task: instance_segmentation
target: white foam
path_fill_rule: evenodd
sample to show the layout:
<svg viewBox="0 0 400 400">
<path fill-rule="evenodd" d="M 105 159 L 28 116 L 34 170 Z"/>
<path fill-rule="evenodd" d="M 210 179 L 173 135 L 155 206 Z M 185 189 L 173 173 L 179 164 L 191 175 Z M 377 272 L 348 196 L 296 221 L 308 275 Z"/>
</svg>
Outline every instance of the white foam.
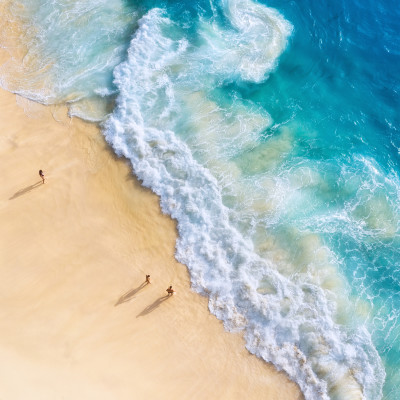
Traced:
<svg viewBox="0 0 400 400">
<path fill-rule="evenodd" d="M 202 21 L 199 31 L 204 43 L 201 49 L 201 56 L 212 69 L 215 74 L 222 75 L 224 79 L 240 79 L 248 81 L 260 82 L 266 78 L 268 73 L 276 67 L 278 58 L 287 45 L 287 40 L 293 29 L 290 23 L 286 20 L 275 10 L 249 0 L 222 0 L 222 7 L 225 15 L 233 29 L 229 30 L 223 28 L 216 22 L 211 24 L 207 21 Z"/>
<path fill-rule="evenodd" d="M 11 56 L 8 62 L 0 67 L 1 85 L 8 90 L 35 101 L 44 104 L 73 103 L 71 113 L 93 121 L 102 120 L 108 112 L 101 97 L 114 95 L 109 88 L 114 67 L 122 61 L 126 50 L 124 39 L 128 39 L 132 28 L 138 18 L 121 0 L 69 0 L 45 2 L 37 0 L 11 2 L 8 11 L 8 18 L 18 20 L 18 36 L 17 43 L 23 43 L 20 48 L 9 47 Z"/>
<path fill-rule="evenodd" d="M 236 122 L 224 124 L 226 111 L 208 98 L 221 73 L 232 77 L 238 70 L 242 79 L 261 80 L 270 66 L 265 67 L 252 76 L 241 63 L 241 54 L 234 54 L 235 61 L 229 60 L 225 65 L 213 64 L 206 72 L 203 61 L 212 54 L 216 54 L 215 59 L 221 61 L 221 48 L 227 43 L 211 49 L 204 43 L 198 48 L 192 48 L 183 36 L 179 39 L 179 29 L 159 9 L 153 9 L 139 21 L 139 28 L 131 43 L 127 60 L 115 69 L 115 82 L 120 92 L 115 110 L 104 126 L 105 137 L 118 153 L 130 159 L 135 173 L 143 183 L 159 195 L 162 209 L 178 221 L 179 238 L 176 247 L 176 258 L 189 267 L 193 289 L 209 295 L 209 309 L 223 321 L 227 329 L 244 329 L 247 347 L 251 352 L 285 370 L 291 378 L 298 383 L 306 399 L 377 399 L 381 397 L 384 374 L 379 357 L 371 342 L 370 334 L 362 327 L 345 328 L 336 322 L 337 305 L 328 289 L 320 286 L 330 275 L 307 279 L 308 273 L 284 276 L 269 259 L 261 257 L 255 253 L 253 242 L 236 228 L 235 212 L 223 205 L 221 182 L 235 184 L 219 164 L 215 177 L 196 160 L 188 146 L 179 137 L 185 137 L 190 141 L 190 131 L 186 131 L 190 111 L 211 113 L 211 123 L 216 123 L 220 127 L 207 129 L 206 117 L 190 124 L 197 141 L 206 127 L 207 140 L 214 155 L 220 154 L 220 146 L 231 145 L 230 138 L 239 138 Z M 246 34 L 253 41 L 253 33 L 263 28 L 273 30 L 278 24 L 263 17 L 270 14 L 264 6 L 248 1 L 223 1 L 225 14 L 234 29 L 233 35 L 241 35 L 241 41 L 246 43 Z M 249 106 L 248 111 L 257 116 L 259 123 L 246 126 L 243 147 L 251 144 L 269 122 L 269 116 Z M 323 252 L 319 243 L 313 238 L 304 239 L 304 247 L 317 254 L 312 261 L 326 264 L 330 260 L 329 251 Z M 240 116 L 247 107 L 240 102 L 229 107 L 233 115 Z M 290 142 L 290 134 L 284 134 L 280 148 L 284 152 Z M 189 88 L 199 93 L 188 98 Z M 318 179 L 317 175 L 309 174 L 309 182 Z M 216 133 L 223 134 L 225 129 L 228 134 L 221 139 Z M 197 154 L 198 158 L 207 161 L 204 154 Z M 241 172 L 237 169 L 233 176 L 239 176 Z M 166 36 L 172 30 L 174 35 Z"/>
</svg>

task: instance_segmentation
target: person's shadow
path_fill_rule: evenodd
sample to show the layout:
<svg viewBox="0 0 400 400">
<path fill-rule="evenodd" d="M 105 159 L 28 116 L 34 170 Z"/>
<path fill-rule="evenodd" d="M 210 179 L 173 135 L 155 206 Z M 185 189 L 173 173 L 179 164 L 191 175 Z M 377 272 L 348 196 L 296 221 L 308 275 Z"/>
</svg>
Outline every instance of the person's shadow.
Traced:
<svg viewBox="0 0 400 400">
<path fill-rule="evenodd" d="M 43 184 L 42 181 L 40 181 L 33 184 L 22 189 L 21 189 L 15 193 L 14 194 L 13 196 L 8 199 L 11 200 L 23 195 L 42 185 Z"/>
<path fill-rule="evenodd" d="M 143 282 L 141 285 L 134 289 L 132 289 L 127 292 L 119 298 L 119 299 L 115 305 L 116 306 L 123 303 L 128 301 L 132 299 L 135 294 L 136 294 L 142 289 L 146 286 L 147 286 L 147 282 Z"/>
<path fill-rule="evenodd" d="M 143 311 L 136 316 L 136 318 L 147 315 L 148 314 L 155 310 L 157 308 L 165 301 L 172 296 L 166 295 L 164 296 L 163 296 L 154 301 L 151 305 L 147 306 Z"/>
</svg>

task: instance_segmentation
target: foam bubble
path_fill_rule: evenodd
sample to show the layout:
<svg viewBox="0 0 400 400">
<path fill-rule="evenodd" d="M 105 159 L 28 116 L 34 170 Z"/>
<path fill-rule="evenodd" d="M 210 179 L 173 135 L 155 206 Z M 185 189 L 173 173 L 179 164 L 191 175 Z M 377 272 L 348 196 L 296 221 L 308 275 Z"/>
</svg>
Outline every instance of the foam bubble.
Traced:
<svg viewBox="0 0 400 400">
<path fill-rule="evenodd" d="M 138 13 L 131 7 L 127 7 L 122 0 L 99 0 L 94 3 L 88 0 L 70 0 L 45 2 L 38 0 L 21 0 L 9 3 L 6 14 L 7 19 L 12 21 L 17 20 L 19 29 L 16 41 L 20 47 L 8 47 L 11 56 L 8 61 L 0 67 L 0 75 L 2 79 L 2 85 L 5 89 L 43 104 L 58 104 L 68 102 L 73 103 L 71 113 L 90 120 L 102 120 L 110 111 L 105 104 L 103 97 L 108 96 L 108 102 L 112 96 L 112 71 L 123 59 L 129 37 L 138 18 Z M 14 24 L 10 28 L 13 37 L 15 34 Z"/>
<path fill-rule="evenodd" d="M 290 23 L 286 20 L 275 10 L 249 0 L 223 0 L 222 5 L 225 16 L 234 29 L 228 30 L 221 28 L 218 23 L 203 22 L 200 32 L 205 43 L 201 51 L 203 58 L 208 60 L 215 73 L 224 75 L 224 80 L 228 77 L 250 81 L 260 82 L 266 78 L 266 74 L 276 67 L 278 58 L 287 45 L 287 40 L 293 29 Z"/>
<path fill-rule="evenodd" d="M 179 237 L 176 248 L 176 258 L 189 267 L 193 289 L 209 295 L 209 308 L 230 330 L 244 329 L 247 347 L 250 351 L 286 371 L 300 386 L 306 399 L 363 399 L 380 398 L 384 373 L 368 332 L 358 325 L 343 327 L 339 322 L 335 288 L 346 293 L 343 281 L 337 274 L 334 257 L 315 235 L 305 235 L 295 230 L 282 233 L 292 235 L 297 243 L 291 250 L 280 243 L 278 231 L 268 237 L 267 226 L 261 217 L 273 207 L 279 208 L 279 185 L 286 185 L 285 194 L 292 183 L 312 187 L 320 182 L 319 175 L 306 166 L 292 179 L 268 175 L 284 161 L 284 155 L 294 146 L 290 131 L 280 131 L 276 137 L 262 143 L 262 132 L 270 126 L 270 117 L 251 104 L 229 99 L 223 102 L 215 97 L 214 87 L 223 71 L 230 77 L 235 74 L 234 61 L 227 62 L 225 72 L 215 63 L 206 73 L 202 57 L 216 51 L 216 60 L 221 56 L 220 48 L 208 48 L 204 43 L 197 48 L 191 45 L 181 31 L 161 10 L 153 9 L 139 21 L 139 28 L 131 43 L 127 61 L 115 69 L 115 83 L 120 90 L 115 111 L 105 124 L 105 136 L 117 152 L 129 158 L 139 179 L 159 195 L 162 209 L 178 221 Z M 264 7 L 250 2 L 223 2 L 226 17 L 244 42 L 246 33 L 252 41 L 252 28 L 260 29 Z M 264 173 L 250 183 L 247 178 L 249 172 L 256 175 L 259 171 L 251 167 L 246 171 L 237 157 L 245 150 L 267 154 L 275 160 L 273 164 L 263 165 Z M 256 23 L 249 31 L 239 22 L 240 12 L 247 16 L 244 4 L 255 10 Z M 266 258 L 255 253 L 255 231 L 264 238 L 257 244 L 266 249 Z M 277 201 L 263 203 L 261 196 L 272 188 Z M 250 197 L 253 205 L 249 210 L 244 207 Z M 296 194 L 296 188 L 292 186 L 292 199 Z M 247 79 L 240 65 L 241 77 Z M 262 189 L 256 196 L 255 186 Z M 246 119 L 246 112 L 255 117 Z M 268 29 L 275 28 L 264 21 Z"/>
</svg>

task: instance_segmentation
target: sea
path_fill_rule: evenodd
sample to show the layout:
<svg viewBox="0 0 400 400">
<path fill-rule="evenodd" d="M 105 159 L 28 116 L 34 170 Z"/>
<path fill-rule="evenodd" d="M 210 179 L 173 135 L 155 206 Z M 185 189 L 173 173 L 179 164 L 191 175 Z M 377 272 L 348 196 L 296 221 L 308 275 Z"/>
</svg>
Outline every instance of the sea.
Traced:
<svg viewBox="0 0 400 400">
<path fill-rule="evenodd" d="M 336 0 L 330 1 L 290 0 L 13 0 L 6 5 L 1 24 L 0 44 L 12 57 L 0 67 L 0 86 L 24 98 L 52 106 L 68 105 L 70 115 L 96 123 L 116 153 L 130 160 L 133 172 L 143 184 L 159 195 L 162 210 L 177 221 L 179 236 L 176 243 L 176 259 L 188 267 L 193 290 L 209 297 L 209 309 L 229 330 L 243 332 L 248 351 L 283 371 L 300 386 L 306 400 L 333 399 L 399 400 L 400 396 L 400 44 L 400 7 L 396 0 Z"/>
</svg>

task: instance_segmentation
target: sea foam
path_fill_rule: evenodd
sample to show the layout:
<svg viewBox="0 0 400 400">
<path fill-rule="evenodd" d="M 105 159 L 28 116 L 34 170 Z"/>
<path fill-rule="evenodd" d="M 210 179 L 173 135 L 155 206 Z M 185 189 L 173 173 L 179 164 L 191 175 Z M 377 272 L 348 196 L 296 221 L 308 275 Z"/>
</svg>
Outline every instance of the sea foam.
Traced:
<svg viewBox="0 0 400 400">
<path fill-rule="evenodd" d="M 285 48 L 292 26 L 277 12 L 252 1 L 222 1 L 223 15 L 231 27 L 221 25 L 217 18 L 209 25 L 200 18 L 199 43 L 192 44 L 179 25 L 170 20 L 161 9 L 153 9 L 143 17 L 129 47 L 127 60 L 114 70 L 114 82 L 119 91 L 115 110 L 104 125 L 105 136 L 117 153 L 130 159 L 135 173 L 144 184 L 160 196 L 162 210 L 178 221 L 179 236 L 176 246 L 176 258 L 189 267 L 193 289 L 209 297 L 209 309 L 231 330 L 244 330 L 247 348 L 253 353 L 283 370 L 299 385 L 306 399 L 376 399 L 381 397 L 384 371 L 367 329 L 362 326 L 344 326 L 339 323 L 338 312 L 340 305 L 331 286 L 344 285 L 336 270 L 334 257 L 316 236 L 303 236 L 302 245 L 312 257 L 302 263 L 307 265 L 303 273 L 288 261 L 284 249 L 272 243 L 277 240 L 263 233 L 265 240 L 259 243 L 252 239 L 257 228 L 253 214 L 241 214 L 244 204 L 250 200 L 258 217 L 280 207 L 279 184 L 292 185 L 294 181 L 270 178 L 257 169 L 249 171 L 257 178 L 248 184 L 248 163 L 241 164 L 242 155 L 254 151 L 250 159 L 259 154 L 260 160 L 272 155 L 272 163 L 280 164 L 293 145 L 290 131 L 282 130 L 260 148 L 256 145 L 271 120 L 267 112 L 256 105 L 234 97 L 219 98 L 215 88 L 222 84 L 239 79 L 258 82 L 266 78 L 277 64 L 279 56 Z M 254 181 L 263 191 L 275 190 L 276 199 L 267 204 L 254 191 Z M 306 166 L 296 174 L 311 183 L 319 176 Z M 251 61 L 242 55 L 254 51 Z M 259 248 L 268 248 L 261 258 Z"/>
<path fill-rule="evenodd" d="M 10 48 L 12 56 L 0 69 L 1 83 L 5 89 L 43 104 L 69 104 L 70 114 L 92 121 L 101 121 L 110 112 L 109 105 L 110 101 L 115 95 L 115 90 L 112 86 L 112 71 L 123 59 L 131 33 L 140 15 L 137 11 L 124 5 L 121 0 L 101 0 L 94 2 L 90 0 L 66 0 L 60 1 L 23 0 L 10 2 L 7 8 L 5 17 L 10 21 L 18 21 L 19 37 L 14 41 L 19 44 L 19 49 Z M 10 27 L 0 34 L 15 35 L 13 26 L 9 21 Z M 0 37 L 0 42 L 7 42 L 7 38 Z M 15 48 L 15 42 L 10 44 Z"/>
</svg>

